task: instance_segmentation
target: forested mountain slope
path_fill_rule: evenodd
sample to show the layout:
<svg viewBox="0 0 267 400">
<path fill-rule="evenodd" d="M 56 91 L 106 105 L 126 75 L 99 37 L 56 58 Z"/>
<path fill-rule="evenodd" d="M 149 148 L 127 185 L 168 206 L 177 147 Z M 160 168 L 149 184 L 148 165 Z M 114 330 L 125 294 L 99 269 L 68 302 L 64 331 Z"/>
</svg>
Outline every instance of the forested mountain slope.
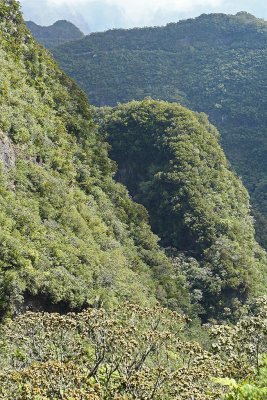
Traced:
<svg viewBox="0 0 267 400">
<path fill-rule="evenodd" d="M 0 2 L 0 54 L 0 273 L 0 314 L 10 309 L 20 311 L 30 304 L 36 307 L 51 309 L 58 303 L 58 310 L 79 309 L 87 305 L 115 304 L 127 300 L 145 304 L 154 304 L 157 296 L 166 305 L 171 301 L 172 306 L 178 309 L 184 300 L 179 301 L 179 296 L 186 298 L 186 293 L 165 254 L 159 249 L 157 237 L 153 235 L 147 222 L 148 218 L 146 210 L 132 201 L 124 187 L 113 180 L 115 165 L 108 157 L 106 143 L 102 140 L 93 123 L 86 97 L 73 82 L 60 70 L 47 51 L 37 44 L 32 38 L 22 19 L 17 1 L 8 0 Z"/>
<path fill-rule="evenodd" d="M 266 260 L 264 255 L 254 238 L 254 227 L 250 212 L 248 193 L 237 176 L 231 172 L 224 154 L 218 143 L 218 131 L 209 123 L 205 114 L 195 114 L 180 105 L 150 100 L 139 102 L 134 101 L 114 108 L 95 109 L 95 118 L 102 127 L 103 135 L 107 135 L 111 148 L 110 155 L 118 164 L 117 178 L 126 185 L 134 199 L 144 205 L 148 210 L 153 230 L 160 236 L 162 245 L 172 249 L 171 253 L 178 255 L 183 251 L 190 262 L 188 267 L 183 266 L 192 292 L 198 297 L 205 313 L 209 316 L 223 315 L 225 308 L 233 311 L 238 304 L 242 304 L 260 278 L 261 272 L 265 275 Z"/>
<path fill-rule="evenodd" d="M 0 400 L 7 400 L 115 400 L 189 400 L 218 400 L 228 393 L 227 400 L 246 400 L 247 386 L 251 400 L 265 400 L 267 299 L 254 297 L 266 289 L 266 255 L 255 242 L 248 195 L 241 182 L 230 170 L 223 152 L 218 144 L 218 133 L 203 114 L 196 114 L 178 105 L 148 100 L 131 103 L 114 108 L 90 109 L 85 95 L 58 67 L 47 52 L 33 40 L 22 19 L 18 3 L 13 0 L 0 0 L 0 320 Z M 169 259 L 158 245 L 158 239 L 149 228 L 147 210 L 133 201 L 132 196 L 148 206 L 154 230 L 161 234 L 163 246 L 169 246 Z M 124 186 L 115 181 L 116 165 L 108 156 L 108 150 L 119 162 L 117 177 L 130 187 L 131 198 Z M 210 322 L 203 328 L 195 317 L 198 311 Z"/>
<path fill-rule="evenodd" d="M 111 154 L 118 162 L 120 176 L 123 171 L 121 160 L 127 155 L 125 179 L 121 179 L 129 188 L 132 196 L 149 208 L 153 230 L 162 236 L 162 245 L 175 248 L 175 263 L 171 262 L 160 248 L 148 224 L 148 213 L 144 207 L 133 202 L 124 187 L 113 179 L 116 169 L 114 162 L 108 158 L 108 147 L 103 132 L 99 132 L 92 118 L 86 98 L 73 82 L 61 72 L 48 53 L 33 40 L 23 22 L 16 1 L 7 1 L 1 7 L 2 28 L 0 77 L 1 87 L 0 129 L 1 191 L 0 289 L 1 311 L 13 307 L 18 310 L 33 302 L 39 307 L 81 308 L 87 305 L 110 304 L 126 300 L 152 304 L 158 299 L 164 305 L 189 311 L 192 307 L 206 317 L 224 317 L 225 308 L 234 311 L 252 295 L 263 289 L 266 275 L 265 255 L 255 241 L 247 193 L 241 183 L 228 168 L 215 131 L 209 124 L 205 116 L 198 116 L 180 106 L 147 101 L 123 106 L 104 118 L 106 110 L 97 112 L 99 121 L 105 120 L 102 130 L 107 130 L 111 139 Z"/>
<path fill-rule="evenodd" d="M 75 25 L 68 21 L 62 20 L 56 22 L 50 26 L 42 26 L 38 25 L 32 21 L 27 21 L 26 23 L 28 27 L 31 31 L 34 37 L 43 45 L 48 48 L 52 48 L 65 43 L 68 42 L 80 39 L 84 36 L 83 34 Z"/>
<path fill-rule="evenodd" d="M 266 186 L 267 172 L 266 154 L 267 142 L 267 90 L 267 23 L 246 13 L 242 12 L 236 15 L 212 14 L 171 24 L 164 27 L 124 30 L 115 30 L 92 34 L 79 41 L 55 49 L 54 54 L 64 70 L 73 77 L 89 95 L 91 103 L 98 105 L 113 105 L 134 99 L 139 100 L 146 96 L 181 103 L 196 111 L 202 111 L 208 114 L 211 121 L 218 127 L 222 137 L 222 145 L 233 167 L 242 178 L 251 195 L 255 213 L 258 223 L 258 236 L 262 243 L 267 246 L 266 218 L 267 214 Z"/>
</svg>

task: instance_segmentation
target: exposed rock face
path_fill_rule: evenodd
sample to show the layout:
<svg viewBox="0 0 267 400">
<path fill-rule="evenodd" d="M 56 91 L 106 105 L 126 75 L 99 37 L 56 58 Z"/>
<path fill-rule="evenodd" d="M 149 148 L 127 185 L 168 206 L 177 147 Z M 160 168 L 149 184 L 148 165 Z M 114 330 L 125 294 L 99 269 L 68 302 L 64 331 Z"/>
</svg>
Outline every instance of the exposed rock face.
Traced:
<svg viewBox="0 0 267 400">
<path fill-rule="evenodd" d="M 10 140 L 6 134 L 4 134 L 0 129 L 0 162 L 3 163 L 3 164 L 5 168 L 9 169 L 15 166 L 15 154 L 13 146 Z"/>
</svg>

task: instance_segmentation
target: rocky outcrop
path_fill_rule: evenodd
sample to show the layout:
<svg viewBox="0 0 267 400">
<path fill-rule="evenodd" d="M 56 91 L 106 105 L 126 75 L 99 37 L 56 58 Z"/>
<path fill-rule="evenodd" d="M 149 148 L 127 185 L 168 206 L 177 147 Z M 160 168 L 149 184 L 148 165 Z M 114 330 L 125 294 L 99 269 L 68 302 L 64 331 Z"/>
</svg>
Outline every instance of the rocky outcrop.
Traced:
<svg viewBox="0 0 267 400">
<path fill-rule="evenodd" d="M 9 169 L 15 166 L 15 154 L 13 146 L 11 141 L 6 134 L 4 134 L 1 130 L 0 132 L 0 163 L 2 163 L 6 169 Z"/>
</svg>

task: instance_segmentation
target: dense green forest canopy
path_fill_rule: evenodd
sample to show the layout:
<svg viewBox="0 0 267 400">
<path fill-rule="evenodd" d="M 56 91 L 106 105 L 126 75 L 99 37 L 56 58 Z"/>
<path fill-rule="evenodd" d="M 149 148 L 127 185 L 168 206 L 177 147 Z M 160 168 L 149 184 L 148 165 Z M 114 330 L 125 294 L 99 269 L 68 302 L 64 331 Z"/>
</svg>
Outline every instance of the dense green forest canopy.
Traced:
<svg viewBox="0 0 267 400">
<path fill-rule="evenodd" d="M 114 108 L 95 109 L 95 118 L 101 126 L 111 146 L 110 155 L 118 164 L 117 179 L 127 186 L 134 199 L 144 205 L 148 210 L 152 227 L 161 239 L 162 246 L 174 249 L 198 260 L 195 265 L 188 268 L 188 278 L 193 290 L 197 292 L 208 315 L 215 315 L 226 307 L 232 309 L 245 299 L 258 279 L 261 270 L 265 276 L 265 257 L 254 237 L 254 228 L 250 210 L 248 193 L 237 176 L 231 172 L 224 154 L 218 143 L 219 134 L 204 114 L 196 114 L 175 103 L 160 102 L 147 99 L 141 102 L 134 101 Z"/>
<path fill-rule="evenodd" d="M 43 45 L 48 48 L 52 48 L 65 43 L 76 40 L 80 39 L 84 36 L 82 32 L 74 25 L 70 22 L 65 20 L 61 20 L 56 22 L 50 26 L 42 26 L 38 25 L 32 21 L 27 21 L 26 23 L 28 27 L 31 31 L 34 37 Z"/>
<path fill-rule="evenodd" d="M 13 306 L 19 310 L 22 304 L 35 302 L 37 308 L 42 304 L 59 304 L 61 308 L 80 308 L 86 305 L 103 304 L 110 305 L 125 299 L 146 304 L 160 300 L 162 304 L 172 308 L 219 318 L 232 311 L 263 287 L 265 282 L 265 255 L 255 241 L 253 224 L 250 216 L 248 195 L 238 178 L 229 170 L 225 157 L 217 142 L 219 136 L 204 115 L 197 115 L 177 105 L 148 101 L 126 105 L 114 110 L 102 129 L 108 131 L 112 157 L 119 163 L 119 175 L 123 174 L 124 168 L 121 157 L 128 156 L 124 182 L 128 187 L 132 196 L 148 208 L 154 231 L 161 236 L 161 245 L 176 248 L 170 259 L 158 246 L 158 238 L 149 230 L 147 209 L 131 200 L 124 186 L 113 179 L 116 169 L 114 162 L 108 158 L 108 146 L 92 119 L 85 95 L 59 69 L 47 51 L 34 42 L 22 20 L 17 3 L 12 1 L 1 7 L 2 28 L 1 89 L 1 239 L 0 244 L 1 266 L 1 311 Z"/>
<path fill-rule="evenodd" d="M 132 201 L 124 187 L 113 179 L 115 165 L 107 156 L 108 147 L 97 131 L 93 123 L 86 97 L 74 83 L 60 70 L 47 51 L 33 40 L 23 21 L 16 1 L 1 1 L 0 14 L 1 21 L 0 32 L 0 213 L 0 313 L 10 310 L 22 311 L 28 304 L 37 308 L 53 308 L 53 304 L 59 304 L 58 309 L 70 308 L 79 309 L 87 305 L 114 304 L 120 301 L 129 300 L 145 304 L 153 304 L 158 297 L 163 304 L 178 308 L 187 297 L 187 288 L 182 287 L 178 273 L 174 272 L 172 265 L 158 245 L 158 238 L 151 233 L 146 210 Z"/>
<path fill-rule="evenodd" d="M 233 167 L 242 178 L 251 195 L 257 224 L 258 239 L 267 248 L 267 206 L 266 191 L 267 165 L 266 160 L 267 134 L 266 130 L 267 122 L 267 23 L 243 11 L 235 15 L 213 14 L 169 24 L 163 27 L 123 30 L 113 30 L 102 33 L 91 34 L 83 39 L 54 49 L 54 55 L 64 70 L 74 78 L 88 94 L 92 104 L 103 106 L 134 100 L 140 100 L 147 96 L 183 104 L 194 110 L 207 113 L 211 121 L 218 127 L 222 137 L 222 145 Z"/>
</svg>

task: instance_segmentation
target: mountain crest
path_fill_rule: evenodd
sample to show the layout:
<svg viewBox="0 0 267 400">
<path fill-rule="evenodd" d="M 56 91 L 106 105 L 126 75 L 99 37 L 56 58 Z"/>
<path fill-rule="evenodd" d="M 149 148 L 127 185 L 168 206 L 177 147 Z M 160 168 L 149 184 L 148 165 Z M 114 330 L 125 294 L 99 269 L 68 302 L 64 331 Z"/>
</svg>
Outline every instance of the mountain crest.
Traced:
<svg viewBox="0 0 267 400">
<path fill-rule="evenodd" d="M 84 34 L 72 23 L 66 20 L 57 20 L 53 25 L 49 26 L 41 26 L 32 21 L 26 21 L 28 27 L 32 32 L 35 38 L 47 48 L 52 48 L 62 44 L 83 38 Z"/>
</svg>

